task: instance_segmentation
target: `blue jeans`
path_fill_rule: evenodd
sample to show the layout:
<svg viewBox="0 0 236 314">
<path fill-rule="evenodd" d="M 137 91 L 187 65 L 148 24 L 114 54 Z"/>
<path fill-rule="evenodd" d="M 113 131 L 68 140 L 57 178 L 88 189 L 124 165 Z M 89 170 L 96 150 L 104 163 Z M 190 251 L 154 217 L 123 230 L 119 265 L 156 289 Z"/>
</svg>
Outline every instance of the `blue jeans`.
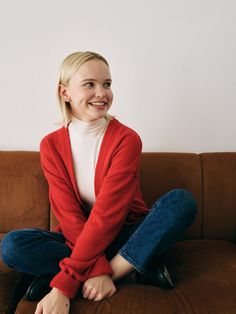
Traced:
<svg viewBox="0 0 236 314">
<path fill-rule="evenodd" d="M 129 224 L 125 224 L 114 241 L 107 249 L 105 253 L 109 260 L 118 253 L 134 266 L 137 271 L 144 274 L 150 270 L 151 265 L 179 239 L 180 239 L 186 230 L 194 221 L 197 211 L 197 205 L 191 193 L 182 189 L 176 189 L 169 192 L 156 201 L 150 210 L 150 212 L 137 223 Z M 60 270 L 59 263 L 62 259 L 71 255 L 71 250 L 65 243 L 65 239 L 62 233 L 54 232 L 33 228 L 14 230 L 7 233 L 0 243 L 0 257 L 5 264 L 22 272 L 38 276 L 49 274 L 57 274 Z"/>
</svg>

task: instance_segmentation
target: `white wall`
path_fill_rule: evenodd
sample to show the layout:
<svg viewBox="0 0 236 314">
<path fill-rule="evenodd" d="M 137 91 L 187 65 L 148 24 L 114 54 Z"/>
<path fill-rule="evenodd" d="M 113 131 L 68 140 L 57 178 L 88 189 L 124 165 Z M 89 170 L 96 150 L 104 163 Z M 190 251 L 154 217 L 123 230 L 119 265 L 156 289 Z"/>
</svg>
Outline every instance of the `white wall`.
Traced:
<svg viewBox="0 0 236 314">
<path fill-rule="evenodd" d="M 93 50 L 102 54 L 109 60 L 113 81 L 114 103 L 111 111 L 118 119 L 136 130 L 142 138 L 144 151 L 200 152 L 219 151 L 236 151 L 236 0 L 121 0 L 117 1 L 109 0 L 90 1 L 74 0 L 0 0 L 0 36 L 1 40 L 0 59 L 1 122 L 0 127 L 0 150 L 38 150 L 41 137 L 59 127 L 54 124 L 60 117 L 56 101 L 55 92 L 59 64 L 67 54 L 76 51 Z"/>
</svg>

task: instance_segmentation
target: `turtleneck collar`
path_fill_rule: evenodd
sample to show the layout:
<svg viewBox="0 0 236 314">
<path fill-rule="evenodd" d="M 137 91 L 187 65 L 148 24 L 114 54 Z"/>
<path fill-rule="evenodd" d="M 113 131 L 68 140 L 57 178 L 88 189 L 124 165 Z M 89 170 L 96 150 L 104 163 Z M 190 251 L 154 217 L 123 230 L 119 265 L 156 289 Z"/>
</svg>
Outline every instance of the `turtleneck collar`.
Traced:
<svg viewBox="0 0 236 314">
<path fill-rule="evenodd" d="M 77 133 L 78 132 L 81 134 L 87 134 L 90 136 L 96 136 L 102 132 L 106 127 L 107 126 L 109 121 L 104 117 L 90 122 L 86 122 L 77 118 L 73 116 L 70 124 L 69 123 L 70 130 Z"/>
</svg>

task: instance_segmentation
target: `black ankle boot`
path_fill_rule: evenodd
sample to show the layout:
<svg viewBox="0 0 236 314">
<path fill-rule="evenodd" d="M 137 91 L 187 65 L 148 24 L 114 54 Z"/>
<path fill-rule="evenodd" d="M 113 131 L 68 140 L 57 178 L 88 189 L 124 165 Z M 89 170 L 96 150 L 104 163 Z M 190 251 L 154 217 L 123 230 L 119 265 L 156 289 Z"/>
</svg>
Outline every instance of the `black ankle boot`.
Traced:
<svg viewBox="0 0 236 314">
<path fill-rule="evenodd" d="M 46 276 L 41 276 L 37 277 L 33 280 L 28 288 L 26 293 L 26 297 L 28 301 L 40 301 L 45 295 L 49 293 L 51 289 L 50 287 L 50 283 L 53 277 L 52 275 L 44 275 Z"/>
<path fill-rule="evenodd" d="M 158 269 L 149 272 L 145 274 L 142 274 L 136 271 L 136 275 L 135 273 L 136 278 L 136 282 L 139 283 L 144 284 L 157 286 L 163 289 L 170 289 L 174 288 L 174 285 L 169 273 L 165 265 L 164 264 L 160 264 L 157 268 Z"/>
</svg>

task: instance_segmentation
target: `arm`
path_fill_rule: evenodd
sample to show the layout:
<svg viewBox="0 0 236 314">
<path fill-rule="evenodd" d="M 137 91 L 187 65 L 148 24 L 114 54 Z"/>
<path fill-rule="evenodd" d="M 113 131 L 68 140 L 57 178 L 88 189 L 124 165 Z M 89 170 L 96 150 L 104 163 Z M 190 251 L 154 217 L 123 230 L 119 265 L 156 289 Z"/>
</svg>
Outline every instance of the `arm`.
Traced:
<svg viewBox="0 0 236 314">
<path fill-rule="evenodd" d="M 94 271 L 92 267 L 100 257 L 104 256 L 103 252 L 112 242 L 124 223 L 138 185 L 138 179 L 139 159 L 141 151 L 141 142 L 139 138 L 136 134 L 131 133 L 124 137 L 115 150 L 113 154 L 109 170 L 103 180 L 101 188 L 97 196 L 96 201 L 89 217 L 76 241 L 75 246 L 70 258 L 65 258 L 60 262 L 61 272 L 54 277 L 51 283 L 52 287 L 60 288 L 64 284 L 70 280 L 69 277 L 85 275 L 88 277 L 97 276 L 96 271 L 98 271 L 99 267 Z M 77 290 L 75 289 L 68 292 L 73 296 Z M 103 261 L 100 265 L 101 268 L 107 262 Z M 107 265 L 110 267 L 112 273 L 111 265 Z"/>
<path fill-rule="evenodd" d="M 67 172 L 63 163 L 60 158 L 58 152 L 45 140 L 43 140 L 40 145 L 40 153 L 41 165 L 45 176 L 48 182 L 49 188 L 49 194 L 50 204 L 53 211 L 56 217 L 59 222 L 64 236 L 69 243 L 74 244 L 78 236 L 81 232 L 83 228 L 86 221 L 86 218 L 81 208 L 82 203 L 81 202 L 76 195 L 71 185 L 69 185 L 70 180 Z"/>
<path fill-rule="evenodd" d="M 87 219 L 82 209 L 82 202 L 76 194 L 70 181 L 68 172 L 60 155 L 55 147 L 45 138 L 40 145 L 40 151 L 41 165 L 49 186 L 49 195 L 51 207 L 60 224 L 61 229 L 67 241 L 73 246 L 81 232 Z M 80 283 L 86 279 L 88 273 L 92 270 L 94 276 L 105 274 L 111 274 L 112 272 L 109 262 L 106 259 L 105 255 L 102 254 L 94 263 L 93 267 L 84 273 L 78 273 L 72 269 L 66 275 L 67 279 L 65 283 L 62 282 L 61 286 L 57 288 L 62 291 L 66 296 L 70 297 L 78 290 Z M 72 290 L 74 293 L 67 293 Z"/>
</svg>

